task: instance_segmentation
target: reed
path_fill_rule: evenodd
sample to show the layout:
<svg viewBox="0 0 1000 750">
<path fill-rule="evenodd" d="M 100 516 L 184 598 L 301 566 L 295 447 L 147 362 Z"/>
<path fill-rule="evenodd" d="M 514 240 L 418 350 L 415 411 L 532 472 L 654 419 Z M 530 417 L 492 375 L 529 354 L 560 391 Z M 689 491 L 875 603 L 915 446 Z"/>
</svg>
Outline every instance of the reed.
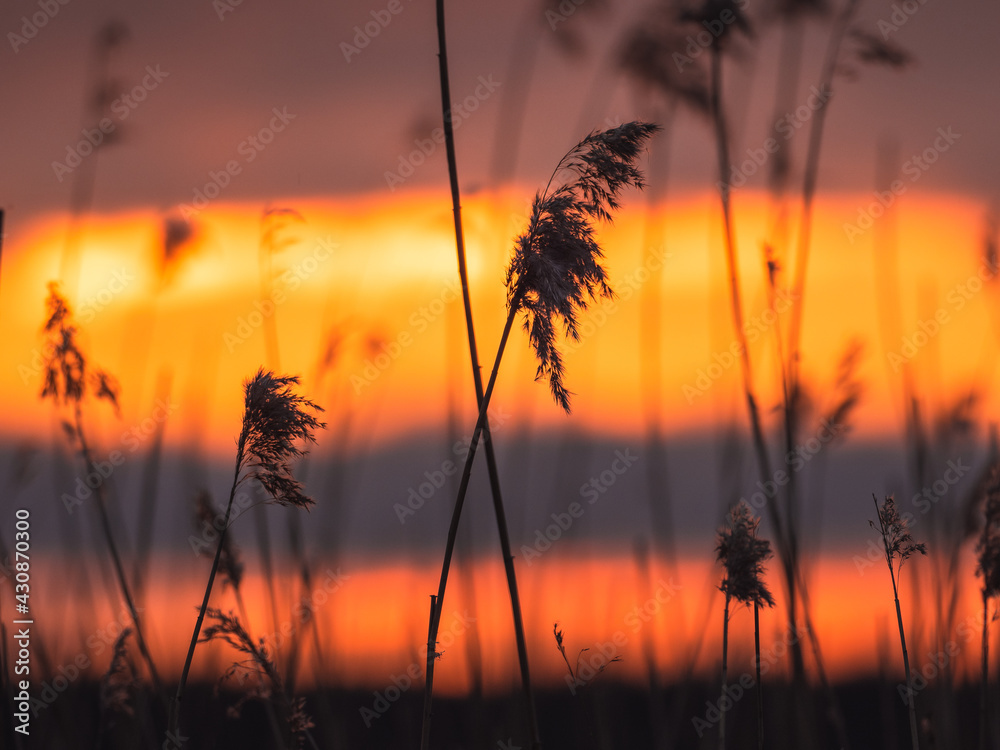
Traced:
<svg viewBox="0 0 1000 750">
<path fill-rule="evenodd" d="M 907 528 L 906 520 L 899 514 L 892 496 L 887 496 L 880 508 L 877 498 L 873 495 L 878 517 L 878 530 L 882 539 L 885 558 L 891 578 L 907 687 L 906 693 L 913 750 L 919 750 L 919 741 L 915 709 L 914 694 L 898 591 L 899 573 L 904 562 L 915 553 L 926 555 L 926 544 L 914 542 Z M 874 521 L 868 521 L 872 528 L 876 528 Z"/>
<path fill-rule="evenodd" d="M 314 431 L 325 426 L 306 410 L 322 411 L 320 406 L 292 392 L 292 386 L 298 384 L 298 378 L 293 376 L 277 376 L 262 369 L 244 384 L 245 404 L 242 428 L 238 438 L 233 480 L 214 559 L 170 713 L 169 730 L 178 734 L 180 711 L 188 676 L 204 618 L 208 610 L 214 580 L 220 568 L 236 491 L 243 484 L 254 481 L 262 487 L 268 497 L 266 501 L 285 506 L 308 509 L 314 502 L 302 492 L 301 484 L 292 476 L 289 461 L 304 454 L 295 442 L 315 442 Z"/>
<path fill-rule="evenodd" d="M 822 94 L 823 98 L 810 122 L 801 193 L 801 213 L 795 250 L 794 276 L 792 281 L 790 321 L 781 369 L 784 382 L 784 450 L 786 455 L 795 448 L 801 416 L 802 388 L 800 373 L 801 354 L 801 336 L 807 273 L 812 243 L 813 218 L 825 124 L 834 91 L 834 79 L 849 63 L 880 64 L 899 69 L 908 64 L 909 56 L 890 42 L 852 27 L 860 5 L 860 0 L 846 0 L 833 20 L 816 89 Z M 799 499 L 796 472 L 788 470 L 789 480 L 785 489 L 785 513 L 790 561 L 798 576 Z M 798 587 L 789 588 L 791 599 L 791 618 L 795 618 L 798 605 L 796 594 L 803 600 L 802 607 L 807 618 L 805 601 L 808 596 L 802 581 L 798 581 Z M 790 6 L 801 5 L 796 14 L 822 10 L 816 4 L 808 1 L 799 3 L 791 2 Z M 809 628 L 808 634 L 815 653 L 819 650 L 816 634 Z M 837 727 L 842 743 L 846 743 L 846 732 L 838 719 Z M 849 54 L 845 54 L 845 43 L 849 39 L 854 45 Z M 796 666 L 801 666 L 801 659 L 797 659 Z M 833 708 L 839 715 L 839 706 Z"/>
<path fill-rule="evenodd" d="M 728 644 L 728 629 L 730 613 L 730 604 L 732 600 L 754 608 L 755 661 L 757 680 L 758 746 L 763 747 L 763 707 L 760 677 L 759 609 L 764 606 L 773 607 L 775 603 L 772 594 L 763 580 L 764 572 L 763 563 L 772 556 L 770 542 L 756 537 L 759 521 L 746 502 L 740 501 L 729 513 L 726 527 L 718 533 L 717 560 L 724 565 L 725 575 L 719 587 L 725 596 L 722 653 L 722 689 L 720 702 L 719 737 L 719 750 L 725 749 L 725 727 L 727 691 Z"/>
<path fill-rule="evenodd" d="M 457 257 L 471 366 L 475 390 L 477 408 L 481 408 L 485 399 L 470 296 L 461 209 L 454 131 L 450 110 L 451 93 L 447 52 L 444 0 L 436 0 L 436 10 L 439 50 L 439 72 L 444 132 L 455 230 Z M 531 682 L 527 648 L 517 582 L 497 464 L 487 415 L 484 425 L 484 442 L 491 493 L 512 610 L 515 638 L 523 689 L 525 693 L 528 729 L 533 748 L 540 746 L 537 716 Z"/>
<path fill-rule="evenodd" d="M 81 457 L 87 474 L 93 472 L 103 476 L 100 470 L 84 426 L 83 403 L 88 395 L 110 402 L 117 414 L 119 388 L 116 380 L 105 371 L 89 367 L 86 356 L 77 343 L 77 328 L 69 305 L 56 282 L 50 282 L 47 303 L 47 318 L 43 330 L 50 339 L 44 369 L 44 382 L 41 399 L 50 398 L 57 404 L 70 405 L 72 409 L 72 419 L 63 421 L 64 431 Z M 108 509 L 106 483 L 102 481 L 94 490 L 95 504 L 104 541 L 112 561 L 118 587 L 127 607 L 135 629 L 136 640 L 157 692 L 162 694 L 162 686 L 157 669 L 148 648 L 131 584 L 127 578 Z"/>
<path fill-rule="evenodd" d="M 995 465 L 987 488 L 984 511 L 985 521 L 977 547 L 978 559 L 976 574 L 984 580 L 981 590 L 983 604 L 981 654 L 980 722 L 980 750 L 990 747 L 989 736 L 989 705 L 988 701 L 989 679 L 989 624 L 996 616 L 991 617 L 989 613 L 990 601 L 1000 595 L 1000 467 Z"/>
<path fill-rule="evenodd" d="M 72 176 L 69 212 L 70 216 L 59 266 L 59 278 L 64 285 L 64 292 L 72 301 L 78 296 L 82 262 L 81 238 L 86 216 L 93 204 L 100 152 L 121 139 L 121 130 L 120 126 L 106 135 L 89 157 L 84 159 Z M 114 98 L 114 88 L 111 66 L 113 57 L 129 37 L 130 33 L 128 26 L 121 21 L 111 20 L 104 24 L 95 35 L 92 56 L 88 64 L 89 71 L 81 124 L 85 127 L 94 128 L 105 118 L 111 116 L 110 108 Z"/>
<path fill-rule="evenodd" d="M 535 196 L 528 228 L 515 242 L 515 251 L 506 272 L 508 314 L 467 454 L 448 533 L 438 592 L 431 597 L 428 635 L 421 750 L 429 748 L 437 635 L 461 512 L 466 496 L 477 447 L 486 424 L 486 417 L 503 354 L 516 318 L 523 313 L 525 329 L 539 364 L 535 376 L 548 379 L 553 398 L 568 414 L 571 394 L 563 382 L 564 367 L 555 339 L 560 321 L 567 336 L 579 341 L 578 317 L 592 299 L 613 294 L 602 265 L 603 253 L 595 239 L 593 221 L 609 221 L 619 206 L 619 194 L 627 187 L 644 187 L 642 176 L 635 163 L 646 141 L 659 127 L 650 123 L 631 122 L 610 130 L 591 133 L 564 156 L 557 165 L 544 189 Z M 564 172 L 570 174 L 567 181 L 556 181 Z"/>
<path fill-rule="evenodd" d="M 263 209 L 260 217 L 258 247 L 258 267 L 261 304 L 276 306 L 271 313 L 263 316 L 262 326 L 264 334 L 266 368 L 274 372 L 281 371 L 280 352 L 274 282 L 275 277 L 273 259 L 295 243 L 295 239 L 284 236 L 283 230 L 292 222 L 304 223 L 305 219 L 295 209 L 279 207 Z M 254 508 L 253 517 L 258 547 L 270 606 L 272 628 L 279 628 L 278 600 L 275 582 L 275 568 L 272 537 L 264 506 Z"/>
<path fill-rule="evenodd" d="M 99 690 L 100 715 L 98 733 L 103 745 L 109 742 L 107 737 L 114 723 L 114 715 L 119 714 L 130 716 L 134 715 L 134 710 L 130 703 L 133 694 L 139 684 L 132 664 L 128 656 L 126 641 L 133 631 L 127 626 L 117 637 L 112 646 L 112 655 L 108 668 L 100 679 Z"/>
<path fill-rule="evenodd" d="M 594 668 L 594 673 L 586 682 L 582 677 L 580 669 L 580 661 L 584 653 L 591 650 L 587 647 L 580 649 L 575 660 L 576 670 L 567 658 L 563 631 L 558 629 L 558 621 L 553 626 L 553 634 L 556 642 L 556 646 L 566 664 L 571 686 L 583 686 L 594 680 L 607 669 L 610 664 L 622 662 L 622 657 L 618 655 L 611 657 Z"/>
<path fill-rule="evenodd" d="M 238 673 L 248 673 L 259 678 L 266 678 L 271 687 L 260 687 L 241 698 L 233 710 L 236 714 L 245 701 L 255 697 L 264 701 L 269 708 L 276 708 L 284 721 L 285 733 L 282 739 L 289 750 L 297 750 L 306 739 L 314 750 L 318 750 L 318 746 L 309 730 L 315 726 L 305 710 L 305 700 L 290 695 L 282 681 L 276 666 L 263 642 L 254 640 L 237 617 L 217 609 L 208 609 L 208 616 L 212 622 L 205 630 L 200 642 L 222 641 L 240 653 L 244 654 L 249 658 L 232 664 L 222 676 L 223 681 Z"/>
</svg>

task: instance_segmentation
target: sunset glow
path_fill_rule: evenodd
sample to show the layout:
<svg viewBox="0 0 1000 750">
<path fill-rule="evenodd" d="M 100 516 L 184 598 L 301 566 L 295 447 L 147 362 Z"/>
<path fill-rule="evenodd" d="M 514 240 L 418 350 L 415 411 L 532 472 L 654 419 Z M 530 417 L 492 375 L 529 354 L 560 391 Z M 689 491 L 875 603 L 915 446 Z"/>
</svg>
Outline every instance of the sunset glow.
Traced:
<svg viewBox="0 0 1000 750">
<path fill-rule="evenodd" d="M 300 202 L 294 208 L 304 217 L 281 230 L 291 242 L 275 264 L 277 304 L 262 307 L 256 256 L 259 209 L 235 206 L 204 212 L 169 284 L 160 288 L 161 219 L 153 215 L 109 216 L 88 221 L 81 246 L 84 259 L 77 316 L 94 357 L 124 382 L 121 419 L 98 407 L 88 411 L 106 453 L 144 451 L 156 422 L 168 417 L 167 445 L 179 448 L 196 439 L 213 457 L 226 461 L 241 419 L 240 383 L 264 356 L 263 316 L 273 314 L 281 337 L 283 369 L 301 373 L 308 391 L 331 327 L 344 343 L 318 397 L 334 418 L 370 423 L 369 450 L 438 424 L 446 407 L 447 319 L 460 313 L 444 196 L 393 203 L 394 223 L 382 220 L 387 207 L 373 198 L 346 203 Z M 597 302 L 581 328 L 582 340 L 568 349 L 576 428 L 626 437 L 640 434 L 644 424 L 637 370 L 611 366 L 638 358 L 638 300 L 646 284 L 662 284 L 667 367 L 662 385 L 663 425 L 673 435 L 710 430 L 718 420 L 737 416 L 738 369 L 732 365 L 730 321 L 709 311 L 721 299 L 722 270 L 711 195 L 665 209 L 666 239 L 659 247 L 644 249 L 642 206 L 635 205 L 613 226 L 601 230 L 618 299 Z M 910 249 L 901 288 L 927 290 L 902 301 L 914 313 L 899 352 L 940 309 L 947 314 L 928 350 L 913 357 L 917 373 L 930 356 L 948 360 L 948 378 L 957 388 L 983 375 L 983 352 L 994 362 L 992 282 L 976 284 L 979 206 L 969 201 L 933 199 L 934 210 L 905 206 L 898 219 L 900 243 Z M 806 329 L 806 373 L 832 373 L 847 343 L 859 338 L 877 352 L 870 236 L 852 246 L 842 241 L 836 229 L 866 197 L 861 195 L 823 202 L 816 220 L 818 242 L 811 271 Z M 419 575 L 391 567 L 357 573 L 328 614 L 333 641 L 345 637 L 355 648 L 337 673 L 346 684 L 363 684 L 375 664 L 388 671 L 418 645 L 422 604 L 432 584 L 433 564 Z M 65 217 L 49 217 L 11 249 L 2 317 L 11 322 L 9 346 L 23 353 L 20 363 L 3 371 L 7 438 L 45 441 L 50 433 L 52 406 L 36 398 L 41 382 L 38 360 L 41 291 L 57 267 Z M 528 568 L 533 625 L 544 635 L 549 620 L 573 623 L 574 639 L 585 645 L 615 631 L 641 592 L 611 580 L 634 581 L 629 558 L 595 563 L 586 557 L 560 566 L 587 565 L 587 589 L 562 600 L 555 592 L 568 569 Z M 847 626 L 862 610 L 870 622 L 889 616 L 883 582 L 872 576 L 860 580 L 849 556 L 831 553 L 816 568 L 814 610 L 834 676 L 864 675 L 876 667 L 874 640 L 858 638 Z M 753 348 L 762 403 L 776 400 L 772 328 L 788 308 L 779 300 L 772 313 L 762 298 L 762 265 L 754 240 L 767 229 L 750 219 L 767 214 L 764 197 L 741 193 L 741 245 L 748 303 L 747 330 L 759 333 Z M 484 197 L 465 203 L 472 291 L 487 353 L 503 321 L 503 287 L 485 262 L 502 251 L 494 238 L 511 232 Z M 519 341 L 504 370 L 496 402 L 507 420 L 535 419 L 542 430 L 560 430 L 567 418 L 547 401 L 544 384 L 531 382 L 533 366 Z M 902 424 L 891 394 L 899 367 L 875 354 L 864 361 L 865 403 L 853 425 L 855 434 L 867 440 L 890 437 Z M 496 653 L 508 634 L 500 569 L 485 559 L 478 564 L 479 605 L 491 613 L 476 625 L 493 679 L 505 685 L 514 663 Z M 692 638 L 690 627 L 704 609 L 707 587 L 670 604 L 684 614 L 658 614 L 654 640 L 660 668 L 669 675 L 680 668 L 670 653 L 672 638 Z M 195 571 L 151 595 L 151 602 L 195 600 L 200 574 Z M 442 688 L 453 691 L 467 685 L 465 657 L 458 648 L 442 673 Z M 701 650 L 697 668 L 710 672 L 717 650 L 713 628 Z M 186 625 L 160 634 L 165 654 L 178 653 Z M 166 403 L 154 398 L 156 374 L 167 372 L 175 386 Z M 264 615 L 259 586 L 249 581 L 248 607 L 254 620 Z M 708 569 L 693 560 L 685 564 L 685 580 L 701 586 Z M 934 261 L 943 246 L 956 247 L 954 262 L 944 274 Z M 615 672 L 640 680 L 641 661 L 634 657 Z M 559 662 L 548 658 L 545 676 L 559 679 Z M 849 593 L 853 612 L 847 620 L 838 600 Z M 387 602 L 411 615 L 401 619 L 384 610 Z M 747 647 L 742 635 L 733 635 L 735 653 Z M 315 450 L 330 455 L 325 434 Z M 552 657 L 545 639 L 532 647 Z M 144 380 L 143 391 L 127 387 Z"/>
<path fill-rule="evenodd" d="M 0 181 L 0 705 L 0 749 L 300 750 L 609 750 L 880 750 L 1000 747 L 1000 279 L 996 50 L 1000 4 L 914 0 L 520 0 L 498 4 L 369 0 L 289 4 L 212 0 L 196 3 L 24 1 L 0 7 L 5 63 Z"/>
<path fill-rule="evenodd" d="M 530 608 L 531 655 L 540 682 L 553 686 L 571 682 L 551 632 L 554 622 L 564 631 L 568 653 L 578 656 L 589 681 L 598 670 L 607 669 L 604 679 L 640 683 L 648 677 L 643 650 L 651 644 L 661 679 L 681 679 L 696 652 L 696 673 L 709 680 L 718 667 L 721 633 L 720 594 L 710 582 L 718 570 L 704 562 L 686 559 L 678 570 L 659 562 L 649 572 L 649 586 L 645 588 L 633 557 L 610 554 L 599 556 L 569 552 L 524 567 L 523 603 Z M 300 680 L 309 685 L 317 681 L 368 690 L 381 689 L 411 668 L 422 676 L 427 645 L 422 639 L 427 598 L 437 575 L 436 565 L 369 564 L 353 561 L 334 567 L 317 560 L 314 587 L 305 592 L 292 574 L 280 579 L 282 621 L 272 626 L 263 581 L 254 575 L 244 581 L 247 616 L 274 656 L 287 657 L 293 635 L 309 627 L 294 613 L 313 612 L 321 634 L 322 655 L 317 656 L 311 635 L 306 641 Z M 845 556 L 823 560 L 814 570 L 813 617 L 830 677 L 835 681 L 874 676 L 886 661 L 891 679 L 901 680 L 902 671 L 892 653 L 879 655 L 879 627 L 888 628 L 894 618 L 891 590 L 880 567 L 867 567 Z M 455 592 L 449 596 L 442 625 L 444 657 L 436 676 L 444 693 L 463 694 L 471 686 L 470 646 L 480 655 L 483 686 L 499 693 L 517 679 L 517 656 L 507 645 L 513 637 L 502 567 L 492 559 L 482 559 L 472 568 L 458 568 Z M 198 601 L 201 575 L 190 559 L 179 559 L 163 564 L 160 572 L 173 571 L 148 594 L 146 609 L 152 647 L 166 677 L 175 679 L 182 667 L 178 658 L 190 636 L 187 618 L 169 618 L 175 601 Z M 43 635 L 53 644 L 52 663 L 70 665 L 82 653 L 94 666 L 90 673 L 96 678 L 112 642 L 130 618 L 97 599 L 89 619 L 47 626 Z M 981 611 L 974 591 L 959 603 L 956 640 L 960 656 L 953 663 L 960 680 L 975 680 Z M 762 653 L 772 675 L 789 678 L 788 646 L 797 639 L 777 610 L 762 615 Z M 730 625 L 731 668 L 739 672 L 753 669 L 753 619 L 750 610 L 735 610 Z M 213 645 L 198 654 L 197 677 L 211 681 L 225 663 L 225 649 Z M 933 663 L 935 653 L 930 643 L 912 643 L 913 657 L 918 666 Z M 211 605 L 225 611 L 238 609 L 231 592 L 218 592 Z M 475 597 L 470 601 L 463 578 L 474 579 Z M 49 611 L 59 611 L 57 599 L 41 603 Z M 315 671 L 321 662 L 333 670 L 320 675 Z M 872 632 L 857 632 L 862 617 Z M 586 579 L 586 586 L 567 586 L 567 582 Z M 675 647 L 679 638 L 687 645 L 681 653 Z"/>
<path fill-rule="evenodd" d="M 166 367 L 185 389 L 179 420 L 196 415 L 213 451 L 228 452 L 242 404 L 230 384 L 241 382 L 264 356 L 263 318 L 273 314 L 282 343 L 282 369 L 310 378 L 331 334 L 344 340 L 335 367 L 346 387 L 335 408 L 357 410 L 377 420 L 376 439 L 399 437 L 435 420 L 443 406 L 446 319 L 458 319 L 461 306 L 444 195 L 392 203 L 393 223 L 383 221 L 388 206 L 374 198 L 340 203 L 298 201 L 287 204 L 306 218 L 281 230 L 291 245 L 275 260 L 274 306 L 261 301 L 258 255 L 260 208 L 231 206 L 204 212 L 169 284 L 161 288 L 162 220 L 154 215 L 107 216 L 88 221 L 81 244 L 84 262 L 76 313 L 97 361 L 129 385 L 144 377 L 144 393 L 123 389 L 123 425 L 141 424 L 155 373 Z M 874 231 L 847 242 L 842 228 L 869 197 L 863 194 L 822 202 L 813 227 L 817 238 L 810 272 L 804 337 L 806 381 L 834 371 L 847 346 L 857 339 L 868 350 L 860 373 L 867 384 L 866 402 L 854 426 L 862 436 L 886 436 L 899 430 L 901 417 L 890 393 L 908 361 L 919 377 L 929 377 L 925 363 L 948 361 L 946 387 L 965 387 L 993 372 L 996 305 L 980 252 L 983 207 L 974 201 L 933 197 L 899 208 L 897 244 L 908 249 L 901 277 L 903 326 L 899 342 L 880 341 L 874 277 Z M 588 429 L 633 434 L 643 425 L 636 368 L 622 373 L 608 364 L 639 359 L 639 298 L 647 284 L 661 284 L 666 369 L 661 388 L 664 424 L 672 432 L 704 429 L 740 389 L 739 370 L 733 364 L 732 322 L 724 312 L 724 275 L 714 198 L 707 195 L 664 208 L 665 237 L 653 247 L 644 245 L 642 205 L 635 203 L 613 226 L 602 228 L 616 300 L 597 300 L 582 325 L 582 342 L 568 342 L 567 359 L 577 397 L 572 422 Z M 11 435 L 45 435 L 49 407 L 38 400 L 41 303 L 47 281 L 56 275 L 67 219 L 50 216 L 10 248 L 9 287 L 0 314 L 10 325 L 9 347 L 20 353 L 14 366 L 2 371 L 4 393 L 14 394 L 3 427 Z M 750 193 L 737 195 L 742 270 L 748 307 L 745 324 L 757 366 L 756 384 L 765 403 L 777 400 L 773 326 L 786 326 L 791 298 L 779 298 L 771 309 L 763 296 L 764 267 L 758 238 L 766 235 L 767 198 Z M 475 317 L 482 330 L 484 360 L 493 351 L 505 314 L 500 258 L 506 259 L 516 221 L 489 211 L 492 198 L 466 200 L 464 212 Z M 498 402 L 516 415 L 525 401 L 544 400 L 544 385 L 531 383 L 533 368 L 518 340 L 500 378 Z M 539 407 L 532 412 L 546 426 L 566 424 L 559 410 Z M 207 382 L 196 373 L 208 361 L 219 369 Z M 944 247 L 953 259 L 944 270 L 937 262 Z M 169 439 L 183 443 L 188 435 L 172 431 Z"/>
</svg>

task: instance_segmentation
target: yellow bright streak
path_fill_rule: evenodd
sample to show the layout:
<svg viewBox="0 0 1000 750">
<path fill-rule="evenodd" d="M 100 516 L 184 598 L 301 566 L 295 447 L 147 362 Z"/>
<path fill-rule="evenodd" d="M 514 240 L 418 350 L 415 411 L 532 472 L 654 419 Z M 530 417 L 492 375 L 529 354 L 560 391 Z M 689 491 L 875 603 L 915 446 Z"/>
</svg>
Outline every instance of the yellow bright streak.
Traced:
<svg viewBox="0 0 1000 750">
<path fill-rule="evenodd" d="M 460 362 L 466 409 L 471 427 L 471 392 L 459 296 L 450 203 L 442 192 L 405 197 L 367 196 L 348 201 L 314 200 L 289 203 L 306 218 L 282 231 L 294 243 L 273 259 L 274 285 L 284 296 L 274 307 L 283 372 L 303 375 L 307 389 L 326 406 L 368 422 L 379 440 L 443 423 L 447 362 Z M 171 284 L 157 294 L 162 217 L 152 211 L 91 217 L 84 223 L 81 238 L 82 276 L 76 306 L 83 342 L 93 361 L 117 375 L 123 384 L 124 424 L 114 424 L 99 407 L 91 410 L 108 437 L 150 416 L 155 373 L 170 369 L 181 429 L 170 429 L 168 439 L 182 444 L 198 432 L 206 449 L 228 454 L 241 419 L 243 380 L 266 362 L 258 262 L 260 207 L 220 203 L 199 214 L 194 242 Z M 546 383 L 533 383 L 535 363 L 522 332 L 514 331 L 503 364 L 494 403 L 515 415 L 528 409 L 543 424 L 626 434 L 642 429 L 644 408 L 639 381 L 641 297 L 662 282 L 662 408 L 668 432 L 705 428 L 727 413 L 742 419 L 740 368 L 725 355 L 734 343 L 716 197 L 697 193 L 664 208 L 665 236 L 645 247 L 643 202 L 638 198 L 626 205 L 613 225 L 599 229 L 617 302 L 596 302 L 582 320 L 582 343 L 565 347 L 568 387 L 576 393 L 571 421 L 549 400 Z M 944 307 L 950 319 L 912 361 L 920 383 L 953 392 L 984 371 L 990 383 L 996 352 L 994 333 L 995 290 L 990 284 L 958 305 L 955 291 L 977 272 L 980 207 L 973 202 L 945 195 L 901 201 L 898 215 L 904 333 L 918 332 L 920 293 L 931 313 Z M 803 373 L 809 388 L 829 395 L 839 358 L 851 339 L 864 339 L 869 353 L 858 375 L 866 384 L 866 399 L 854 426 L 865 434 L 886 434 L 898 428 L 899 379 L 880 350 L 873 276 L 873 229 L 851 243 L 844 230 L 871 196 L 844 195 L 823 199 L 816 208 L 803 326 Z M 52 409 L 39 401 L 41 327 L 46 284 L 57 272 L 67 219 L 53 214 L 9 242 L 0 310 L 4 322 L 9 365 L 0 374 L 7 434 L 39 434 Z M 517 196 L 466 198 L 463 210 L 480 355 L 487 376 L 505 319 L 504 267 L 527 208 Z M 738 192 L 735 204 L 741 281 L 757 393 L 766 414 L 780 399 L 773 320 L 769 325 L 762 240 L 767 234 L 768 201 L 765 195 Z M 336 368 L 321 390 L 312 379 L 331 330 L 344 337 Z M 932 379 L 934 357 L 944 363 L 940 383 Z M 784 331 L 788 312 L 777 316 Z"/>
</svg>

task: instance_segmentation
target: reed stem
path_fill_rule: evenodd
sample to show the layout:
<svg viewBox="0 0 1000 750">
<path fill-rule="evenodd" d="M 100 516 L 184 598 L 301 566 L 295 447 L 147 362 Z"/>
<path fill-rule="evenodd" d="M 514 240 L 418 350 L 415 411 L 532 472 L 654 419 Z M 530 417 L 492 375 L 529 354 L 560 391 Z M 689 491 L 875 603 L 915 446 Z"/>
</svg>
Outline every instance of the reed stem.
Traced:
<svg viewBox="0 0 1000 750">
<path fill-rule="evenodd" d="M 421 750 L 429 750 L 432 705 L 434 665 L 436 657 L 437 636 L 451 562 L 457 537 L 458 523 L 467 492 L 478 443 L 486 424 L 487 412 L 495 385 L 501 360 L 525 290 L 521 286 L 510 301 L 509 310 L 488 384 L 485 391 L 468 451 L 449 528 L 437 597 L 432 597 L 432 603 L 428 635 L 423 720 L 421 742 Z"/>
<path fill-rule="evenodd" d="M 726 714 L 727 690 L 728 646 L 728 626 L 729 616 L 730 594 L 726 593 L 725 598 L 724 619 L 722 653 L 722 686 L 719 707 L 720 718 L 719 719 L 719 750 L 725 750 L 726 740 L 725 724 Z"/>
<path fill-rule="evenodd" d="M 754 638 L 757 705 L 758 750 L 763 750 L 764 744 L 764 722 L 763 701 L 761 677 L 760 638 L 759 607 L 758 602 L 754 600 Z"/>
<path fill-rule="evenodd" d="M 981 679 L 980 702 L 980 737 L 979 746 L 980 750 L 985 750 L 989 747 L 988 734 L 989 727 L 988 716 L 988 691 L 989 687 L 988 676 L 988 653 L 989 649 L 988 630 L 989 617 L 988 612 L 988 595 L 985 586 L 983 592 L 983 617 L 981 651 Z"/>
<path fill-rule="evenodd" d="M 158 694 L 162 694 L 162 684 L 147 645 L 137 609 L 112 530 L 106 503 L 104 485 L 103 483 L 97 487 L 95 494 L 102 533 L 111 556 L 116 578 L 127 606 L 136 631 L 136 640 L 142 656 L 148 667 L 153 684 Z M 86 438 L 82 421 L 82 412 L 79 399 L 75 403 L 74 416 L 76 433 L 80 444 L 81 454 L 88 470 L 97 471 L 95 461 Z"/>
<path fill-rule="evenodd" d="M 476 341 L 468 279 L 453 126 L 450 111 L 450 91 L 445 24 L 444 0 L 437 0 L 436 9 L 439 51 L 439 67 L 445 140 L 452 201 L 457 254 L 470 356 L 478 408 L 483 408 L 484 396 L 481 369 Z M 534 748 L 540 746 L 536 712 L 531 684 L 525 634 L 506 516 L 501 493 L 498 470 L 487 416 L 483 422 L 484 450 L 486 454 L 490 486 L 511 603 L 519 664 L 527 705 L 529 731 Z"/>
<path fill-rule="evenodd" d="M 191 665 L 203 622 L 209 603 L 212 589 L 219 566 L 223 547 L 228 529 L 235 494 L 243 464 L 244 453 L 246 441 L 246 431 L 241 433 L 237 449 L 237 455 L 234 473 L 234 477 L 218 542 L 217 547 L 205 592 L 178 685 L 170 712 L 169 730 L 176 736 L 179 730 L 179 712 Z"/>
</svg>

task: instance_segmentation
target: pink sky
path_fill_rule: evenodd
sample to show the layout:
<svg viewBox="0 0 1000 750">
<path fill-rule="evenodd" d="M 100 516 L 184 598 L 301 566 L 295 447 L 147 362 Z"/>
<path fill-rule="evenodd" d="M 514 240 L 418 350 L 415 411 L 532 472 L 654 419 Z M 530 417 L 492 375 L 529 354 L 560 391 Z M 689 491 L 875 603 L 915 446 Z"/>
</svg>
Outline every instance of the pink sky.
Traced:
<svg viewBox="0 0 1000 750">
<path fill-rule="evenodd" d="M 59 168 L 84 139 L 83 103 L 93 79 L 92 52 L 95 30 L 112 18 L 126 23 L 130 36 L 110 61 L 113 136 L 119 140 L 101 153 L 93 204 L 98 211 L 126 206 L 163 211 L 189 201 L 233 160 L 242 169 L 223 189 L 225 199 L 262 203 L 278 198 L 379 192 L 387 198 L 447 181 L 443 149 L 436 149 L 400 187 L 387 178 L 440 123 L 433 5 L 425 0 L 389 2 L 211 3 L 72 2 L 42 11 L 44 3 L 13 0 L 0 9 L 4 143 L 0 203 L 8 212 L 8 232 L 17 232 L 34 212 L 68 207 L 72 182 Z M 939 128 L 954 128 L 962 140 L 917 186 L 919 191 L 950 192 L 996 200 L 994 174 L 1000 154 L 991 124 L 997 117 L 993 31 L 1000 25 L 1000 8 L 968 0 L 902 3 L 913 15 L 892 15 L 899 3 L 864 1 L 857 26 L 909 49 L 917 60 L 906 72 L 863 68 L 854 82 L 840 77 L 827 126 L 820 189 L 868 190 L 873 184 L 877 145 L 887 137 L 898 144 L 900 163 L 931 145 Z M 546 176 L 547 166 L 588 130 L 653 114 L 612 66 L 622 31 L 640 16 L 647 3 L 581 3 L 577 11 L 556 19 L 533 2 L 448 5 L 452 98 L 462 111 L 457 136 L 461 183 L 468 194 L 490 185 L 499 115 L 519 97 L 512 62 L 538 50 L 513 177 L 531 187 Z M 759 25 L 755 43 L 743 45 L 726 72 L 735 159 L 765 141 L 780 37 L 774 26 Z M 673 140 L 671 184 L 676 191 L 711 184 L 713 165 L 707 123 L 682 114 Z M 803 104 L 818 75 L 827 27 L 809 22 L 805 38 L 806 61 L 798 98 Z M 558 44 L 552 27 L 582 39 L 584 54 L 569 57 Z M 269 134 L 275 109 L 289 113 L 281 131 Z M 752 3 L 747 12 L 758 18 L 762 7 Z M 793 141 L 798 154 L 805 146 L 805 137 Z M 765 184 L 761 173 L 748 186 Z"/>
</svg>

